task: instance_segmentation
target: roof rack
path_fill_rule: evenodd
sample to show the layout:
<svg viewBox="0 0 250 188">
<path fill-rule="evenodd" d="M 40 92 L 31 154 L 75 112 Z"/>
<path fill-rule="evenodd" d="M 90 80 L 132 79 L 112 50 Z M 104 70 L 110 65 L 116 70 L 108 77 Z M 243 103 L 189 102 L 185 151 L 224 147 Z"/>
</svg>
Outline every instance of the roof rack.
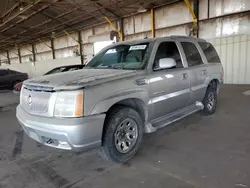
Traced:
<svg viewBox="0 0 250 188">
<path fill-rule="evenodd" d="M 192 36 L 178 35 L 172 35 L 169 37 L 174 38 L 185 38 L 183 39 L 188 38 L 192 38 L 197 39 Z"/>
<path fill-rule="evenodd" d="M 177 39 L 175 38 L 184 39 L 188 39 L 193 38 L 191 39 L 202 41 L 207 41 L 204 39 L 200 38 L 196 38 L 192 36 L 178 35 L 171 35 L 170 38 Z"/>
</svg>

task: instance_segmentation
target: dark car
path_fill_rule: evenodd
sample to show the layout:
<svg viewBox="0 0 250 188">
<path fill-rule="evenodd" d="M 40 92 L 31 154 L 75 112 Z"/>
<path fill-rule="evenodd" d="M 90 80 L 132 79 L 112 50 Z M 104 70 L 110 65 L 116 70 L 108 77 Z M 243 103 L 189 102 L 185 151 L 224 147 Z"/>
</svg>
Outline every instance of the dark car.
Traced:
<svg viewBox="0 0 250 188">
<path fill-rule="evenodd" d="M 0 69 L 0 89 L 10 89 L 14 88 L 14 87 L 16 84 L 25 80 L 28 79 L 28 75 L 27 73 L 23 73 L 16 71 L 8 69 Z"/>
<path fill-rule="evenodd" d="M 64 72 L 77 70 L 82 69 L 85 65 L 78 64 L 76 65 L 72 65 L 57 67 L 51 70 L 44 74 L 46 75 L 58 73 Z M 22 86 L 22 82 L 17 83 L 14 87 L 13 90 L 13 91 L 15 94 L 19 94 Z"/>
</svg>

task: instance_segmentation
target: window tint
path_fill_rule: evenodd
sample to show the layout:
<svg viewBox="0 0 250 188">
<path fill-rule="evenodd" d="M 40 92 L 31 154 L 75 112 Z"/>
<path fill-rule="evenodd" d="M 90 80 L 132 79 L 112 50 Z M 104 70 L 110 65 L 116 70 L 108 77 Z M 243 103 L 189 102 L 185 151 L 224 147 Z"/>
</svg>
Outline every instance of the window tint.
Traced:
<svg viewBox="0 0 250 188">
<path fill-rule="evenodd" d="M 0 76 L 3 76 L 8 75 L 8 71 L 6 70 L 0 70 Z"/>
<path fill-rule="evenodd" d="M 185 42 L 181 42 L 183 48 L 187 61 L 189 67 L 195 66 L 199 65 L 203 63 L 202 60 L 202 59 L 198 50 L 194 44 L 193 43 Z"/>
<path fill-rule="evenodd" d="M 209 63 L 221 63 L 220 59 L 215 49 L 212 44 L 205 42 L 199 42 L 199 44 L 201 47 L 204 53 L 206 58 Z"/>
<path fill-rule="evenodd" d="M 163 58 L 173 58 L 176 62 L 176 68 L 183 68 L 183 66 L 181 58 L 179 51 L 175 42 L 162 42 L 159 46 L 157 51 L 156 54 L 154 63 L 153 68 L 154 70 L 158 70 L 156 69 L 159 68 L 159 60 Z"/>
</svg>

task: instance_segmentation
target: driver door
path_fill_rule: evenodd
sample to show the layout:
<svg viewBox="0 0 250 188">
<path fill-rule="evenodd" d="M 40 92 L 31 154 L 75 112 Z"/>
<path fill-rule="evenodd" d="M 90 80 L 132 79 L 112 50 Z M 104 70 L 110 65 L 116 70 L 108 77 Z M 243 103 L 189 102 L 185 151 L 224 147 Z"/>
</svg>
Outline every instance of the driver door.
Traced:
<svg viewBox="0 0 250 188">
<path fill-rule="evenodd" d="M 183 63 L 177 44 L 173 41 L 162 41 L 157 44 L 157 50 L 154 56 L 154 51 L 153 53 L 154 59 L 153 57 L 152 71 L 149 75 L 150 95 L 150 103 L 151 109 L 153 113 L 150 113 L 150 118 L 151 120 L 183 108 L 187 106 L 189 103 L 191 93 L 190 92 L 190 81 L 187 69 L 184 67 Z M 174 59 L 176 63 L 176 67 L 171 68 L 162 70 L 159 66 L 159 60 L 163 58 L 170 58 Z"/>
</svg>

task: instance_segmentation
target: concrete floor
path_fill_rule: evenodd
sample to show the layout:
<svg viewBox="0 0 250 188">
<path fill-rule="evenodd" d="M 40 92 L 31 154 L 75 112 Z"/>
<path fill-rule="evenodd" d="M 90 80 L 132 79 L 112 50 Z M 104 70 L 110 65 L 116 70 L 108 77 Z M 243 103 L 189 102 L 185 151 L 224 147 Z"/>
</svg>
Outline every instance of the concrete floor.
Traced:
<svg viewBox="0 0 250 188">
<path fill-rule="evenodd" d="M 209 117 L 204 117 L 199 114 L 194 115 L 182 121 L 160 131 L 154 134 L 146 135 L 141 149 L 135 157 L 129 162 L 123 165 L 111 164 L 103 160 L 98 156 L 96 151 L 83 154 L 76 154 L 58 150 L 42 146 L 27 137 L 22 131 L 15 117 L 15 111 L 0 112 L 0 122 L 1 126 L 0 137 L 0 188 L 57 188 L 61 187 L 66 188 L 84 188 L 137 187 L 150 188 L 154 187 L 185 188 L 231 188 L 250 187 L 250 112 L 249 108 L 250 100 L 250 96 L 246 96 L 241 93 L 247 90 L 250 90 L 250 86 L 235 86 L 227 85 L 222 88 L 217 113 Z"/>
<path fill-rule="evenodd" d="M 0 90 L 0 112 L 9 110 L 10 109 L 15 109 L 15 107 L 19 102 L 19 96 L 15 94 L 10 90 Z"/>
</svg>

